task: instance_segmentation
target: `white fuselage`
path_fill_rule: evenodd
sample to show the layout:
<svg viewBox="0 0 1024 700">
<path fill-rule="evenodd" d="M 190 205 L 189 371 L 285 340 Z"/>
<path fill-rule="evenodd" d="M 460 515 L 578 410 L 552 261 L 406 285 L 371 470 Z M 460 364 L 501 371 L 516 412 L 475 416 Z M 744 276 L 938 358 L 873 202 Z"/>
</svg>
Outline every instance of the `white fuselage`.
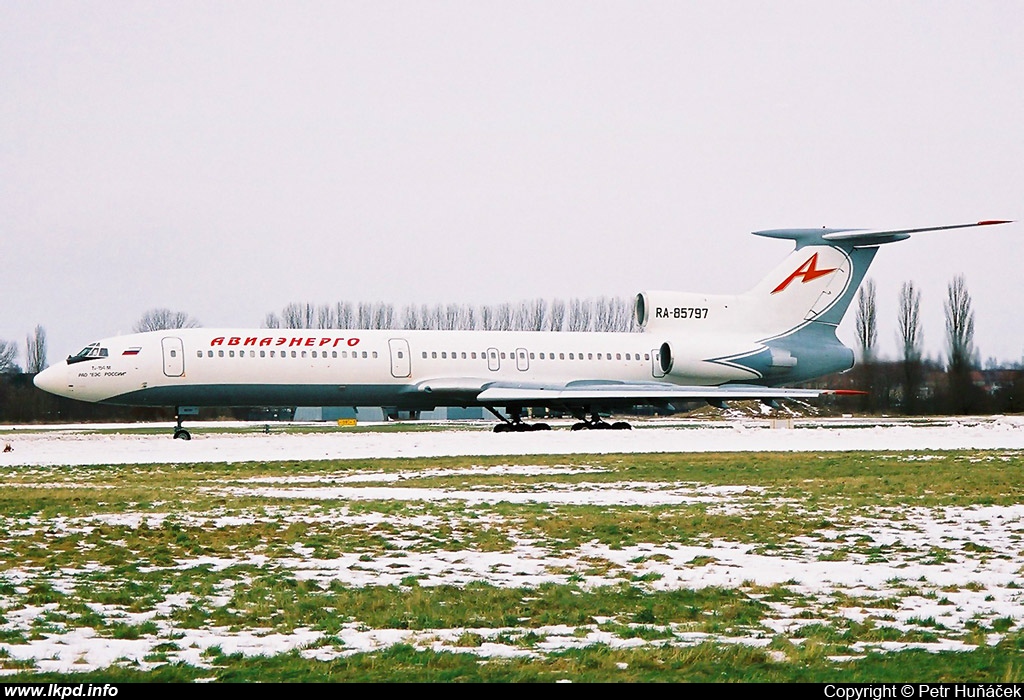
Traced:
<svg viewBox="0 0 1024 700">
<path fill-rule="evenodd" d="M 363 330 L 179 329 L 113 337 L 98 342 L 95 357 L 72 358 L 48 369 L 36 379 L 41 388 L 79 400 L 140 405 L 386 405 L 417 407 L 452 404 L 475 404 L 474 396 L 492 382 L 524 384 L 567 384 L 576 381 L 655 382 L 708 386 L 756 378 L 749 370 L 701 360 L 724 350 L 735 351 L 757 347 L 757 343 L 717 335 L 703 342 L 691 335 L 688 357 L 676 357 L 670 375 L 663 370 L 659 356 L 662 338 L 644 333 Z"/>
</svg>

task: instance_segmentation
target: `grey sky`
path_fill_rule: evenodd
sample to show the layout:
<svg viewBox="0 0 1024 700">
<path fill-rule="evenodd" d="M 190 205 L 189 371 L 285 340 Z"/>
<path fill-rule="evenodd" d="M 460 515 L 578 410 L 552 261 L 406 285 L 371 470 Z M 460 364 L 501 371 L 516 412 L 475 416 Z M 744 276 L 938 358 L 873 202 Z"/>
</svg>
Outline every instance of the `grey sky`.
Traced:
<svg viewBox="0 0 1024 700">
<path fill-rule="evenodd" d="M 927 225 L 1024 216 L 1024 3 L 1016 2 L 545 2 L 6 2 L 0 5 L 0 239 L 3 243 L 1 338 L 20 342 L 39 323 L 48 333 L 51 362 L 97 338 L 125 331 L 153 306 L 186 311 L 206 326 L 255 326 L 290 302 L 491 303 L 537 297 L 631 296 L 644 288 L 737 293 L 748 288 L 791 250 L 787 243 L 753 238 L 748 231 L 778 227 Z M 982 356 L 1019 361 L 1024 353 L 1022 232 L 1019 224 L 972 231 L 928 234 L 883 248 L 869 274 L 877 281 L 881 350 L 893 355 L 898 285 L 912 278 L 922 289 L 926 350 L 942 353 L 945 285 L 962 273 L 976 304 L 976 339 Z M 853 342 L 852 312 L 839 335 Z"/>
</svg>

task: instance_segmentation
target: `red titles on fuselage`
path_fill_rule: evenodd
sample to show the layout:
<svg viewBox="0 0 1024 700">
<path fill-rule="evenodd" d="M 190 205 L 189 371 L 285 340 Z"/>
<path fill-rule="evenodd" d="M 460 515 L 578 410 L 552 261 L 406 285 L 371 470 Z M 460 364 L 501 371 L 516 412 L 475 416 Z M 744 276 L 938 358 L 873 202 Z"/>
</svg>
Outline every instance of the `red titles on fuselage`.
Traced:
<svg viewBox="0 0 1024 700">
<path fill-rule="evenodd" d="M 250 336 L 244 337 L 236 336 L 234 337 L 215 337 L 210 341 L 210 346 L 257 346 L 261 347 L 274 346 L 299 347 L 337 347 L 341 345 L 353 347 L 359 344 L 360 338 L 328 337 L 268 337 Z"/>
</svg>

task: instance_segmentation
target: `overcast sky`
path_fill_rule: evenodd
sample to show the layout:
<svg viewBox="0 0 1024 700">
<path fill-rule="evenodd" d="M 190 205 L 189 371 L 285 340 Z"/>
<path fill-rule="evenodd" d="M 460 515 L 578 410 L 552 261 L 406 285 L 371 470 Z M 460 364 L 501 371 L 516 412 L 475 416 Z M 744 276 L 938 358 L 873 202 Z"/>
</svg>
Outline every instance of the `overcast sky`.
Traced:
<svg viewBox="0 0 1024 700">
<path fill-rule="evenodd" d="M 792 244 L 749 236 L 751 230 L 802 226 L 878 227 L 959 223 L 994 218 L 1024 220 L 1024 2 L 557 2 L 41 2 L 0 3 L 0 338 L 21 344 L 38 323 L 47 330 L 51 362 L 100 337 L 128 331 L 147 309 L 165 307 L 189 313 L 206 326 L 255 326 L 290 302 L 494 303 L 532 298 L 630 296 L 645 288 L 726 293 L 745 291 L 789 252 Z M 894 356 L 898 289 L 908 279 L 921 286 L 926 351 L 937 357 L 945 346 L 942 308 L 947 282 L 962 273 L 973 298 L 980 355 L 1019 362 L 1024 354 L 1022 223 L 984 229 L 926 234 L 882 249 L 868 275 L 877 282 L 881 349 Z M 852 310 L 839 333 L 850 344 L 854 339 Z"/>
</svg>

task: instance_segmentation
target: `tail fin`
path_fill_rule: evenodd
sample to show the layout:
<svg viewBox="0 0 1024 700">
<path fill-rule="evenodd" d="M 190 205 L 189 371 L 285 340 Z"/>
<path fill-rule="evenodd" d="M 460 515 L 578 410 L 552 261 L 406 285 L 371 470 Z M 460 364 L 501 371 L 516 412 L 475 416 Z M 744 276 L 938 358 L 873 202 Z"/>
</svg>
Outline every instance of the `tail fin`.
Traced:
<svg viewBox="0 0 1024 700">
<path fill-rule="evenodd" d="M 975 223 L 906 229 L 878 230 L 848 229 L 782 229 L 753 232 L 757 236 L 793 240 L 796 244 L 795 250 L 767 276 L 745 295 L 752 309 L 756 309 L 756 326 L 762 331 L 771 335 L 787 332 L 811 321 L 837 326 L 845 315 L 880 245 L 907 239 L 914 233 L 1010 223 L 1006 221 L 983 221 Z"/>
<path fill-rule="evenodd" d="M 690 342 L 691 367 L 705 364 L 736 369 L 738 382 L 773 385 L 785 382 L 798 382 L 851 368 L 854 354 L 837 339 L 836 330 L 848 309 L 880 245 L 906 239 L 915 233 L 1009 223 L 1005 221 L 983 221 L 975 223 L 923 228 L 883 230 L 831 229 L 786 229 L 755 232 L 755 235 L 795 241 L 795 250 L 751 291 L 736 295 L 706 295 L 678 292 L 643 292 L 637 296 L 636 313 L 639 324 L 646 332 L 655 332 L 670 340 L 664 343 L 670 358 L 679 354 L 672 347 L 673 338 L 701 338 L 699 343 Z"/>
<path fill-rule="evenodd" d="M 838 326 L 848 309 L 880 245 L 906 239 L 915 233 L 1011 223 L 1007 221 L 983 221 L 975 223 L 932 227 L 880 230 L 846 229 L 782 229 L 753 232 L 759 236 L 795 241 L 795 250 L 745 295 L 711 295 L 672 291 L 651 291 L 639 293 L 636 302 L 636 317 L 643 330 L 688 333 L 695 329 L 694 322 L 698 320 L 700 330 L 718 335 L 741 334 L 766 340 L 788 334 L 812 322 L 821 329 Z"/>
</svg>

